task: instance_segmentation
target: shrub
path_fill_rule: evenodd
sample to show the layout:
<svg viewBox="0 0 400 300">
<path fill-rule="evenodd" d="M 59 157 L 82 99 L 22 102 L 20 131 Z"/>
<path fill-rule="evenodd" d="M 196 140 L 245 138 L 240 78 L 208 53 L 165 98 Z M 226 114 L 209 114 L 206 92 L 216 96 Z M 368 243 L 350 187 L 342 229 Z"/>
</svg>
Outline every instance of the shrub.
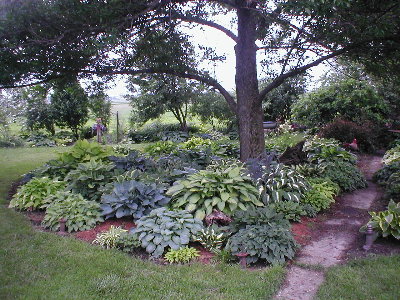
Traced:
<svg viewBox="0 0 400 300">
<path fill-rule="evenodd" d="M 135 249 L 140 248 L 141 244 L 138 238 L 138 235 L 127 232 L 122 232 L 116 240 L 115 243 L 116 247 L 122 251 L 126 253 L 133 253 Z"/>
<path fill-rule="evenodd" d="M 107 219 L 113 217 L 120 218 L 126 216 L 131 216 L 135 219 L 138 219 L 150 213 L 153 209 L 165 206 L 171 199 L 163 195 L 164 189 L 154 184 L 146 184 L 133 180 L 120 183 L 115 183 L 112 193 L 103 195 L 101 199 L 101 207 L 103 211 L 102 214 Z"/>
<path fill-rule="evenodd" d="M 164 255 L 165 259 L 170 263 L 187 263 L 189 262 L 195 258 L 200 256 L 200 254 L 198 250 L 192 247 L 190 247 L 186 246 L 186 247 L 178 249 L 178 250 L 169 249 L 167 253 Z"/>
<path fill-rule="evenodd" d="M 323 164 L 324 170 L 322 176 L 330 179 L 334 182 L 337 183 L 342 191 L 353 191 L 360 188 L 366 188 L 367 184 L 364 177 L 358 168 L 352 164 L 348 162 L 342 161 L 334 161 L 336 162 L 331 162 Z"/>
<path fill-rule="evenodd" d="M 327 124 L 320 130 L 319 135 L 325 138 L 332 138 L 337 140 L 343 143 L 348 143 L 352 142 L 354 138 L 356 138 L 360 149 L 361 150 L 369 152 L 373 152 L 375 149 L 375 142 L 378 136 L 377 134 L 378 130 L 371 122 L 363 122 L 363 126 L 358 125 L 357 123 L 339 118 L 337 118 L 331 122 Z"/>
<path fill-rule="evenodd" d="M 203 170 L 188 176 L 186 180 L 177 181 L 166 193 L 172 197 L 171 204 L 173 208 L 180 209 L 184 209 L 194 213 L 195 217 L 201 221 L 205 216 L 212 213 L 213 209 L 217 209 L 228 215 L 232 215 L 237 210 L 245 210 L 249 207 L 254 206 L 264 206 L 258 199 L 258 191 L 254 185 L 250 177 L 243 175 L 244 170 L 242 166 L 238 165 L 224 166 L 219 169 L 211 170 Z"/>
<path fill-rule="evenodd" d="M 50 195 L 54 194 L 58 191 L 65 189 L 65 182 L 51 179 L 47 177 L 42 177 L 40 178 L 34 178 L 24 185 L 20 187 L 17 193 L 13 197 L 11 201 L 9 206 L 10 208 L 27 209 L 31 208 L 36 209 L 41 208 L 45 203 L 45 199 Z"/>
<path fill-rule="evenodd" d="M 196 235 L 202 228 L 202 224 L 201 221 L 194 219 L 190 213 L 186 211 L 169 211 L 164 208 L 157 208 L 159 209 L 152 210 L 149 215 L 143 217 L 136 222 L 137 227 L 132 230 L 132 232 L 138 234 L 138 237 L 146 251 L 154 257 L 160 257 L 168 247 L 176 250 L 188 244 L 192 235 Z"/>
<path fill-rule="evenodd" d="M 203 247 L 211 252 L 216 253 L 218 253 L 221 249 L 227 238 L 227 234 L 223 232 L 219 232 L 218 227 L 208 226 L 210 227 L 204 228 L 200 231 L 194 236 L 193 237 L 194 241 L 200 242 Z"/>
<path fill-rule="evenodd" d="M 260 189 L 262 199 L 265 204 L 272 202 L 279 202 L 284 200 L 288 201 L 292 201 L 299 202 L 303 195 L 309 188 L 307 181 L 304 176 L 303 176 L 294 169 L 290 167 L 278 164 L 270 167 L 272 168 L 268 171 L 266 171 L 258 182 Z"/>
<path fill-rule="evenodd" d="M 70 171 L 64 179 L 69 183 L 67 188 L 75 193 L 81 194 L 84 198 L 95 201 L 99 201 L 102 194 L 101 187 L 104 187 L 107 183 L 112 181 L 113 177 L 116 175 L 113 171 L 115 165 L 111 163 L 107 163 L 97 162 L 93 160 L 85 163 L 80 163 L 75 170 Z"/>
<path fill-rule="evenodd" d="M 374 230 L 380 233 L 383 237 L 387 237 L 391 235 L 397 239 L 400 239 L 400 203 L 395 203 L 394 201 L 390 201 L 386 211 L 376 212 L 370 212 L 371 218 L 367 224 L 367 225 L 362 227 L 360 231 L 364 231 L 368 225 L 371 225 Z"/>
<path fill-rule="evenodd" d="M 277 213 L 281 213 L 284 215 L 285 219 L 294 221 L 299 222 L 301 221 L 301 216 L 305 216 L 307 214 L 306 213 L 303 207 L 300 203 L 291 201 L 280 201 L 282 202 L 277 202 L 269 204 L 268 206 L 275 210 Z"/>
<path fill-rule="evenodd" d="M 51 196 L 51 200 L 46 210 L 46 214 L 43 220 L 42 224 L 54 231 L 59 230 L 59 219 L 66 219 L 66 225 L 69 232 L 75 231 L 88 230 L 94 227 L 97 222 L 103 221 L 100 211 L 100 206 L 97 202 L 85 200 L 80 194 L 74 194 L 68 191 L 68 192 L 63 191 Z"/>
<path fill-rule="evenodd" d="M 96 239 L 93 242 L 93 244 L 97 244 L 104 248 L 109 249 L 118 247 L 117 246 L 117 242 L 122 233 L 126 233 L 128 231 L 120 227 L 116 227 L 112 224 L 109 230 L 101 232 L 96 235 Z"/>
<path fill-rule="evenodd" d="M 331 204 L 335 202 L 335 196 L 339 194 L 340 189 L 338 185 L 329 179 L 321 178 L 317 178 L 315 179 L 310 179 L 311 189 L 306 193 L 304 198 L 302 199 L 302 203 L 310 205 L 315 208 L 317 212 L 329 208 Z"/>
<path fill-rule="evenodd" d="M 59 154 L 59 159 L 64 163 L 74 165 L 85 162 L 89 162 L 90 160 L 99 161 L 103 161 L 107 160 L 108 156 L 113 154 L 111 147 L 103 146 L 95 142 L 89 142 L 86 140 L 79 140 L 67 151 Z"/>
<path fill-rule="evenodd" d="M 389 165 L 398 162 L 400 162 L 400 145 L 398 145 L 392 148 L 387 151 L 386 152 L 382 160 L 385 165 Z"/>
</svg>

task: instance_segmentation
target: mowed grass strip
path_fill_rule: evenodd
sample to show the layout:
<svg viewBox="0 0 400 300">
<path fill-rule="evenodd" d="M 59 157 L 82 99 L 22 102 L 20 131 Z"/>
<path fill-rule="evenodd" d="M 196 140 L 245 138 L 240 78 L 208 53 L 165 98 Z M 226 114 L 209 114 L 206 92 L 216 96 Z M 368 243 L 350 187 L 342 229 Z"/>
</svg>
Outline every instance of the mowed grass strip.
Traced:
<svg viewBox="0 0 400 300">
<path fill-rule="evenodd" d="M 55 157 L 55 152 L 61 149 L 48 148 L 0 149 L 1 160 L 0 183 L 0 199 L 1 203 L 0 214 L 0 299 L 271 299 L 283 281 L 285 271 L 281 266 L 257 270 L 243 270 L 239 267 L 221 264 L 211 265 L 196 264 L 183 266 L 176 265 L 164 266 L 134 258 L 116 250 L 106 250 L 71 238 L 61 237 L 51 233 L 35 231 L 23 215 L 7 208 L 6 193 L 11 183 L 24 173 Z"/>
<path fill-rule="evenodd" d="M 326 275 L 325 281 L 318 291 L 317 298 L 321 300 L 340 299 L 358 300 L 361 299 L 366 300 L 391 299 L 396 300 L 400 298 L 400 255 L 384 256 L 366 259 L 358 259 L 351 261 L 346 265 L 333 267 L 329 269 Z"/>
</svg>

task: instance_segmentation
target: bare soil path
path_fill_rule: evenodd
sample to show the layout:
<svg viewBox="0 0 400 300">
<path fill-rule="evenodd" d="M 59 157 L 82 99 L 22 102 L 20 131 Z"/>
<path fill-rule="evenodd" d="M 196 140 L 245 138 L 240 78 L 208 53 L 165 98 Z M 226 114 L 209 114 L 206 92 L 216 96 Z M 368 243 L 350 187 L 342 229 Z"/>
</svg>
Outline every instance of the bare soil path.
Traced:
<svg viewBox="0 0 400 300">
<path fill-rule="evenodd" d="M 279 300 L 306 300 L 313 299 L 319 287 L 322 283 L 324 279 L 324 269 L 331 266 L 339 264 L 345 261 L 350 257 L 348 254 L 353 247 L 360 248 L 359 244 L 362 239 L 359 229 L 369 218 L 368 211 L 374 207 L 374 203 L 378 202 L 382 196 L 382 191 L 376 184 L 372 182 L 372 175 L 381 168 L 381 156 L 376 156 L 364 155 L 360 157 L 359 166 L 368 181 L 368 187 L 354 192 L 345 194 L 338 198 L 337 201 L 327 214 L 320 216 L 316 226 L 318 228 L 313 228 L 313 234 L 309 243 L 299 251 L 293 264 L 289 267 L 285 283 L 274 299 Z"/>
</svg>

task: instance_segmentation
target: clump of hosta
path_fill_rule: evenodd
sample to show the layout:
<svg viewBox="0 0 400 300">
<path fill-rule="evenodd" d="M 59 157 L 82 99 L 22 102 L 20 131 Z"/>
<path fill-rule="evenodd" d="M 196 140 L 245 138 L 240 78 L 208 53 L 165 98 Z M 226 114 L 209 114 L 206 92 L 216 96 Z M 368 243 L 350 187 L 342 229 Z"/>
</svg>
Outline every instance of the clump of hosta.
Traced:
<svg viewBox="0 0 400 300">
<path fill-rule="evenodd" d="M 111 225 L 110 229 L 97 234 L 96 238 L 93 242 L 93 244 L 97 244 L 104 248 L 109 249 L 118 247 L 117 246 L 117 242 L 123 232 L 124 233 L 128 231 L 120 227 L 116 227 L 113 225 Z"/>
<path fill-rule="evenodd" d="M 17 193 L 13 197 L 9 205 L 10 208 L 27 209 L 35 209 L 42 208 L 46 201 L 45 201 L 47 197 L 55 193 L 64 189 L 67 184 L 63 181 L 59 181 L 56 179 L 51 179 L 48 177 L 41 177 L 37 178 L 34 178 L 24 185 L 19 188 Z"/>
<path fill-rule="evenodd" d="M 261 196 L 264 203 L 277 202 L 284 201 L 282 200 L 299 202 L 304 195 L 304 193 L 308 191 L 310 187 L 305 177 L 293 168 L 280 164 L 272 165 L 269 171 L 265 172 L 261 179 L 259 179 L 259 183 Z"/>
<path fill-rule="evenodd" d="M 200 254 L 198 250 L 192 247 L 190 247 L 186 246 L 186 247 L 175 250 L 171 249 L 165 254 L 164 258 L 170 263 L 188 263 L 195 258 L 200 256 Z"/>
<path fill-rule="evenodd" d="M 143 247 L 150 254 L 154 257 L 160 257 L 168 247 L 174 250 L 177 250 L 189 244 L 191 236 L 196 235 L 202 228 L 202 222 L 196 219 L 187 211 L 170 211 L 164 208 L 159 208 L 151 211 L 150 214 L 139 219 L 136 223 L 137 227 L 132 229 L 132 233 L 136 233 Z"/>
<path fill-rule="evenodd" d="M 100 204 L 94 201 L 89 201 L 85 199 L 79 194 L 75 194 L 68 191 L 62 191 L 51 196 L 51 201 L 46 210 L 46 214 L 42 222 L 43 225 L 51 230 L 56 231 L 59 229 L 59 219 L 66 219 L 66 227 L 69 232 L 88 230 L 94 227 L 99 222 L 103 221 L 100 211 Z"/>
<path fill-rule="evenodd" d="M 216 229 L 211 226 L 204 228 L 193 237 L 194 241 L 200 242 L 203 247 L 211 252 L 216 253 L 218 253 L 221 249 L 227 238 L 226 234 L 222 232 L 218 232 Z"/>
<path fill-rule="evenodd" d="M 172 197 L 171 204 L 174 209 L 184 209 L 193 213 L 197 219 L 202 220 L 208 215 L 212 213 L 215 208 L 228 215 L 232 215 L 236 210 L 245 210 L 250 207 L 259 206 L 263 206 L 263 204 L 259 199 L 259 193 L 250 176 L 244 175 L 245 170 L 242 165 L 221 163 L 206 170 L 202 170 L 196 173 L 190 175 L 184 180 L 177 181 L 166 193 Z"/>
</svg>

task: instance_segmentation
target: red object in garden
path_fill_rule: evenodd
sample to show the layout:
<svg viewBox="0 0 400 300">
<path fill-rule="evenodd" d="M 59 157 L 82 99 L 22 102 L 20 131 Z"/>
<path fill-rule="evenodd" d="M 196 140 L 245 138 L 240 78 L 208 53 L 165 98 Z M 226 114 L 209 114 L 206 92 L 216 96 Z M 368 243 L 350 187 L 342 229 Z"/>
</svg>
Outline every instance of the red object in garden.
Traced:
<svg viewBox="0 0 400 300">
<path fill-rule="evenodd" d="M 342 145 L 346 148 L 350 148 L 349 149 L 354 151 L 358 151 L 359 149 L 357 142 L 357 140 L 355 137 L 352 142 L 353 143 L 345 143 Z"/>
</svg>

